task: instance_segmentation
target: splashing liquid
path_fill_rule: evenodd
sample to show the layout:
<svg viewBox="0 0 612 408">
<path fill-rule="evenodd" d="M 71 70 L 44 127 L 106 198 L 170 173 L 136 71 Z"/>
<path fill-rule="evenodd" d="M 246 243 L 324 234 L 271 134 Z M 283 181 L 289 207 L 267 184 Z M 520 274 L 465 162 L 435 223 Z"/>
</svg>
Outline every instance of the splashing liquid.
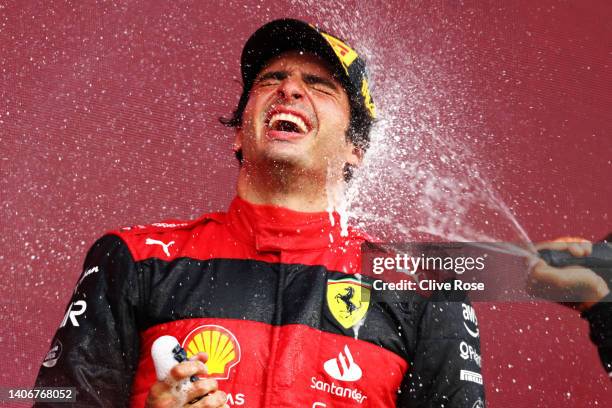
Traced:
<svg viewBox="0 0 612 408">
<path fill-rule="evenodd" d="M 326 211 L 328 212 L 331 225 L 335 225 L 334 211 L 338 213 L 340 217 L 341 237 L 348 237 L 349 212 L 345 193 L 346 187 L 346 183 L 337 181 L 330 175 L 334 174 L 332 170 L 328 165 L 326 185 L 326 190 L 328 205 Z"/>
<path fill-rule="evenodd" d="M 399 23 L 394 17 L 393 7 L 361 5 L 351 21 L 347 24 L 345 7 L 341 1 L 334 1 L 323 10 L 312 0 L 295 0 L 293 6 L 310 15 L 313 22 L 322 24 L 322 28 L 350 41 L 368 63 L 370 83 L 379 116 L 371 132 L 371 146 L 366 155 L 362 166 L 355 171 L 354 177 L 348 186 L 328 186 L 328 211 L 340 213 L 344 233 L 350 215 L 355 225 L 384 242 L 440 241 L 489 242 L 509 241 L 519 244 L 506 250 L 521 256 L 535 252 L 527 234 L 508 206 L 493 187 L 493 180 L 483 175 L 488 172 L 494 176 L 494 167 L 481 156 L 479 140 L 488 129 L 475 119 L 474 111 L 479 111 L 478 102 L 469 98 L 466 88 L 458 87 L 456 79 L 463 79 L 455 72 L 445 71 L 439 60 L 444 58 L 444 46 L 452 47 L 454 43 L 442 44 L 439 53 L 418 51 L 412 38 L 397 38 L 393 33 Z M 365 23 L 373 15 L 389 24 L 377 28 Z M 383 66 L 381 61 L 395 61 Z"/>
</svg>

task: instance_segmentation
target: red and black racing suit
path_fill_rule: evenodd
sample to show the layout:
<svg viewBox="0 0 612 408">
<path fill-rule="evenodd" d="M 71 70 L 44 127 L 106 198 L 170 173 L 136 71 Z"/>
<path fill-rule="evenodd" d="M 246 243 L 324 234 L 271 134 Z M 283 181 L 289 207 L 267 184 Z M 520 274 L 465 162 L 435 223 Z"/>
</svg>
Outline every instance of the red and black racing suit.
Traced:
<svg viewBox="0 0 612 408">
<path fill-rule="evenodd" d="M 367 288 L 367 278 L 361 276 L 361 247 L 367 236 L 351 228 L 343 237 L 337 213 L 331 220 L 329 213 L 301 213 L 270 206 L 255 206 L 236 197 L 227 213 L 210 213 L 190 223 L 164 223 L 128 228 L 103 236 L 88 253 L 83 272 L 38 376 L 37 386 L 76 386 L 78 406 L 143 406 L 150 387 L 156 380 L 150 349 L 154 340 L 163 335 L 174 335 L 189 353 L 205 351 L 210 355 L 207 366 L 212 377 L 219 379 L 219 388 L 229 394 L 231 406 L 258 407 L 483 407 L 484 403 L 478 331 L 470 304 L 464 297 L 449 302 L 442 291 L 426 298 L 410 290 L 394 301 L 377 301 L 374 290 L 369 298 L 352 296 L 360 288 Z M 363 321 L 351 326 L 352 313 Z"/>
</svg>

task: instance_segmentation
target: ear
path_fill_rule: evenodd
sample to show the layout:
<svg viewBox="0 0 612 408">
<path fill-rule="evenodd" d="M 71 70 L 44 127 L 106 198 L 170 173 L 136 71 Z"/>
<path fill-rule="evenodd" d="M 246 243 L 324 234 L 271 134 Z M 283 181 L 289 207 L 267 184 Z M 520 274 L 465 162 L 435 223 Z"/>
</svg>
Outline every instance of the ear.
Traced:
<svg viewBox="0 0 612 408">
<path fill-rule="evenodd" d="M 363 161 L 364 153 L 365 155 L 364 149 L 357 146 L 350 142 L 347 148 L 346 163 L 354 167 L 359 167 Z"/>
<path fill-rule="evenodd" d="M 232 148 L 233 151 L 236 152 L 240 151 L 242 148 L 242 143 L 243 133 L 242 128 L 238 127 L 235 132 L 235 136 Z"/>
</svg>

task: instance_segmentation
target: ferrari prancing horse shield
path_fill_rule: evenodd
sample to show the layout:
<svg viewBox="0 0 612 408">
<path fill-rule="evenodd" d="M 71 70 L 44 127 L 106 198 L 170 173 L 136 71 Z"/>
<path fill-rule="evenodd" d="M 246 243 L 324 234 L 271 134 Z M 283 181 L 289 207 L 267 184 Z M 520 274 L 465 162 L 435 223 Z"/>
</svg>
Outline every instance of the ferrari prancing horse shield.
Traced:
<svg viewBox="0 0 612 408">
<path fill-rule="evenodd" d="M 335 280 L 328 279 L 327 286 L 327 303 L 330 311 L 334 318 L 346 329 L 353 327 L 364 318 L 369 307 L 370 299 L 370 291 L 371 285 L 354 278 L 343 278 Z"/>
</svg>

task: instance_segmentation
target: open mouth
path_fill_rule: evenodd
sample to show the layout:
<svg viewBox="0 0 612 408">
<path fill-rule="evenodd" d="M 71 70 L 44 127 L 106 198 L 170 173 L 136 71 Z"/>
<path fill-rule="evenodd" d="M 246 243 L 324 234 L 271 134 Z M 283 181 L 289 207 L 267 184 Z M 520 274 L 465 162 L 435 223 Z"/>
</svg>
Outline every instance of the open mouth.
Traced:
<svg viewBox="0 0 612 408">
<path fill-rule="evenodd" d="M 303 118 L 295 114 L 288 112 L 273 112 L 270 116 L 267 123 L 268 129 L 277 131 L 295 133 L 303 135 L 307 134 L 310 131 L 309 126 Z"/>
</svg>

